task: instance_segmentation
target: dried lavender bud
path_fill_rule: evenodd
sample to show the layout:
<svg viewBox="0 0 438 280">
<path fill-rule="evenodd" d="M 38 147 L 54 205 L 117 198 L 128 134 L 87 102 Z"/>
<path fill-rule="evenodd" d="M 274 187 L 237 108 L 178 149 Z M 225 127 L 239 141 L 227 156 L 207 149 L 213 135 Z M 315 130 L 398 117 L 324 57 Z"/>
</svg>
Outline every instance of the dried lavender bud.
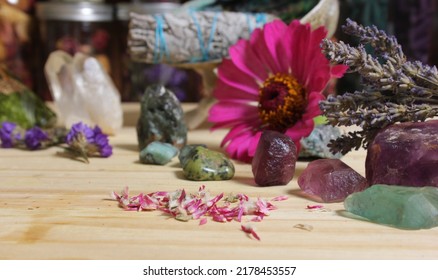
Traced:
<svg viewBox="0 0 438 280">
<path fill-rule="evenodd" d="M 364 85 L 364 90 L 337 96 L 330 96 L 325 100 L 320 102 L 320 107 L 330 124 L 348 126 L 355 125 L 361 127 L 362 131 L 353 132 L 333 141 L 330 145 L 332 153 L 341 152 L 345 154 L 353 149 L 357 149 L 362 145 L 365 149 L 380 129 L 397 122 L 422 121 L 438 115 L 438 68 L 425 65 L 418 61 L 406 61 L 406 57 L 403 52 L 395 37 L 389 36 L 383 31 L 378 29 L 374 26 L 364 27 L 351 20 L 347 20 L 346 24 L 343 28 L 344 32 L 360 39 L 361 45 L 354 47 L 342 42 L 335 42 L 325 39 L 321 44 L 323 52 L 332 63 L 349 65 L 349 73 L 358 72 Z M 375 51 L 375 55 L 368 54 L 363 44 L 369 44 Z"/>
</svg>

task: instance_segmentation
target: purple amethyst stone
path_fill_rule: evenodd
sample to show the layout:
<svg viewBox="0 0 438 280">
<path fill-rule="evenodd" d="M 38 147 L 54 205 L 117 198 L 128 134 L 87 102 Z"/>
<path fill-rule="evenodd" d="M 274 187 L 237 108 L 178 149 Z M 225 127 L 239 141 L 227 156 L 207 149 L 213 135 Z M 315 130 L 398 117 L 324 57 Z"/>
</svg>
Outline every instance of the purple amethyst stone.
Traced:
<svg viewBox="0 0 438 280">
<path fill-rule="evenodd" d="M 370 185 L 378 184 L 399 185 L 422 187 L 423 186 L 433 186 L 438 187 L 438 120 L 430 120 L 432 121 L 412 123 L 410 122 L 392 125 L 379 132 L 371 144 L 368 149 L 366 160 L 366 177 Z"/>
</svg>

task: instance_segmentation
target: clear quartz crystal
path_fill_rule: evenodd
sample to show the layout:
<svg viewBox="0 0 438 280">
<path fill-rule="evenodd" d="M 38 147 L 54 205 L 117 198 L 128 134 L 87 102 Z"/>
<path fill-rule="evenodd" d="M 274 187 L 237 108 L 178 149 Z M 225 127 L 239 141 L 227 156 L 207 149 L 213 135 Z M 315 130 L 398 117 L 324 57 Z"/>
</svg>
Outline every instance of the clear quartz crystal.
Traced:
<svg viewBox="0 0 438 280">
<path fill-rule="evenodd" d="M 45 73 L 61 123 L 70 128 L 75 123 L 81 121 L 91 126 L 98 125 L 104 133 L 113 135 L 122 126 L 123 118 L 120 95 L 109 76 L 103 69 L 99 62 L 93 57 L 80 53 L 76 53 L 74 57 L 63 51 L 54 51 L 50 55 L 45 65 Z"/>
</svg>

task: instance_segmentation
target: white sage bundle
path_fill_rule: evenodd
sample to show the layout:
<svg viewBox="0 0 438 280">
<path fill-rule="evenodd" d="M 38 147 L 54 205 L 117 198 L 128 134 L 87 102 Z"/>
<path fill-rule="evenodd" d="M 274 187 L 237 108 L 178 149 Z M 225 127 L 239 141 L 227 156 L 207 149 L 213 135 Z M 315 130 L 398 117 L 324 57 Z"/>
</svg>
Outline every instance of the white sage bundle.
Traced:
<svg viewBox="0 0 438 280">
<path fill-rule="evenodd" d="M 273 20 L 273 16 L 265 14 L 254 14 L 231 12 L 224 12 L 203 11 L 199 12 L 169 13 L 164 14 L 146 15 L 131 13 L 128 41 L 128 49 L 132 60 L 147 63 L 164 63 L 173 64 L 202 62 L 222 59 L 227 56 L 229 47 L 234 44 L 240 39 L 248 39 L 252 31 L 256 28 L 261 27 L 266 23 Z"/>
</svg>

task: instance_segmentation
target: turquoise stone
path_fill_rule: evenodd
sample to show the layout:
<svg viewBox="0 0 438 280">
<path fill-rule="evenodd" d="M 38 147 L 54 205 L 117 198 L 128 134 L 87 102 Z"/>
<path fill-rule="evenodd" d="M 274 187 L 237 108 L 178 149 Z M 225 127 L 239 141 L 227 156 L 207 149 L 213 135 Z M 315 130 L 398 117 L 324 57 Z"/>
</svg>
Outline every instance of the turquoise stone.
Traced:
<svg viewBox="0 0 438 280">
<path fill-rule="evenodd" d="M 188 155 L 185 157 L 182 165 L 184 174 L 187 179 L 197 181 L 208 181 L 229 180 L 234 176 L 235 170 L 234 166 L 230 159 L 222 153 L 210 150 L 202 146 L 197 146 L 192 148 Z"/>
<path fill-rule="evenodd" d="M 178 149 L 172 145 L 168 143 L 158 142 L 160 141 L 154 141 L 145 147 L 140 153 L 140 160 L 142 163 L 149 164 L 165 165 L 166 163 L 170 162 L 172 158 L 176 156 L 178 152 Z"/>
<path fill-rule="evenodd" d="M 347 211 L 376 223 L 383 224 L 405 229 L 425 229 L 438 226 L 438 188 L 434 187 L 414 187 L 387 185 L 373 185 L 373 186 L 361 192 L 352 194 L 345 199 L 344 206 Z"/>
</svg>

